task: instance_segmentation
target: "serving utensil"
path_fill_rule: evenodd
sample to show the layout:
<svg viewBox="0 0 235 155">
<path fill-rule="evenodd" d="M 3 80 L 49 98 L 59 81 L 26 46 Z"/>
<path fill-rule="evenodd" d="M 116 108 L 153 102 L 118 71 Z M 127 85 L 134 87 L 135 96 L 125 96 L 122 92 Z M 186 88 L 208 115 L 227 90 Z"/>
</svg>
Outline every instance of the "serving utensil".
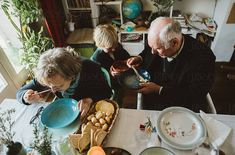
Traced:
<svg viewBox="0 0 235 155">
<path fill-rule="evenodd" d="M 138 72 L 134 66 L 130 67 L 133 69 L 136 75 L 140 82 L 145 82 L 143 83 L 149 82 L 143 78 Z"/>
</svg>

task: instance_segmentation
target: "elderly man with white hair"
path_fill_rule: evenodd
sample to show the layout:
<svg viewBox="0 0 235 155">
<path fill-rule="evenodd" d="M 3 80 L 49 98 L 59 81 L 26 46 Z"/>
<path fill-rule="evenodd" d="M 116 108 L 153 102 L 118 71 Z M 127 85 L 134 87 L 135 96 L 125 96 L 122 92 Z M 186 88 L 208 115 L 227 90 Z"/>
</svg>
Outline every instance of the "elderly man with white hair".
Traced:
<svg viewBox="0 0 235 155">
<path fill-rule="evenodd" d="M 197 112 L 201 110 L 207 111 L 207 107 L 206 96 L 213 84 L 215 71 L 215 56 L 210 48 L 190 36 L 182 34 L 181 31 L 180 24 L 172 18 L 164 17 L 159 17 L 152 22 L 148 33 L 148 44 L 144 50 L 139 56 L 130 58 L 128 59 L 127 64 L 131 66 L 143 63 L 142 64 L 151 75 L 151 81 L 145 83 L 141 83 L 141 88 L 137 91 L 144 94 L 143 98 L 144 102 L 143 107 L 144 109 L 159 110 L 172 106 L 183 106 Z"/>
</svg>

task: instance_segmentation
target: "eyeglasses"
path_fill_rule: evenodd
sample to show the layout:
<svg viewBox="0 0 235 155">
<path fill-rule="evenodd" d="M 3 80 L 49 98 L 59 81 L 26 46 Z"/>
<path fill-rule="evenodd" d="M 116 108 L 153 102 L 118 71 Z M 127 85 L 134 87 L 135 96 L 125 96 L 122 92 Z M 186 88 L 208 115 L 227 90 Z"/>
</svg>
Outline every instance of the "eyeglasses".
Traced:
<svg viewBox="0 0 235 155">
<path fill-rule="evenodd" d="M 29 124 L 33 124 L 36 119 L 39 118 L 39 117 L 41 113 L 44 109 L 44 107 L 40 107 L 37 111 L 37 112 L 31 119 L 29 123 Z"/>
</svg>

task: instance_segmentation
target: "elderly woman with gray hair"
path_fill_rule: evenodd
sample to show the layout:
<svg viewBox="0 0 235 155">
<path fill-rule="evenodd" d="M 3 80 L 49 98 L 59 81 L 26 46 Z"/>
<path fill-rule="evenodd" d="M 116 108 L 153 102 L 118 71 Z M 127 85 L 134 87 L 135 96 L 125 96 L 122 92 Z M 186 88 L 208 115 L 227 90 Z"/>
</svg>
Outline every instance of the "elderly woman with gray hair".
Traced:
<svg viewBox="0 0 235 155">
<path fill-rule="evenodd" d="M 59 98 L 72 98 L 76 100 L 87 104 L 80 104 L 82 108 L 81 110 L 86 109 L 90 106 L 91 101 L 96 101 L 102 99 L 108 98 L 112 95 L 111 89 L 108 84 L 103 74 L 99 65 L 89 60 L 82 60 L 78 53 L 71 48 L 67 47 L 68 48 L 54 48 L 47 51 L 43 53 L 40 57 L 39 61 L 35 70 L 35 78 L 29 83 L 18 90 L 16 95 L 19 102 L 27 105 L 39 102 L 44 99 L 37 92 L 49 89 Z"/>
</svg>

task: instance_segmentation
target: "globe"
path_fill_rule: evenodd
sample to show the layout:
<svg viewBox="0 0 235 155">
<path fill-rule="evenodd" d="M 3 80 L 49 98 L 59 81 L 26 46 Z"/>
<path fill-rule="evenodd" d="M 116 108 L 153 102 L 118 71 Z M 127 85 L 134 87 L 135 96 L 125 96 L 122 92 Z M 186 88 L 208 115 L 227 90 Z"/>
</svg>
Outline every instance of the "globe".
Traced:
<svg viewBox="0 0 235 155">
<path fill-rule="evenodd" d="M 142 10 L 142 4 L 140 0 L 124 0 L 122 10 L 123 8 L 123 16 L 129 19 L 134 19 L 139 16 Z"/>
</svg>

